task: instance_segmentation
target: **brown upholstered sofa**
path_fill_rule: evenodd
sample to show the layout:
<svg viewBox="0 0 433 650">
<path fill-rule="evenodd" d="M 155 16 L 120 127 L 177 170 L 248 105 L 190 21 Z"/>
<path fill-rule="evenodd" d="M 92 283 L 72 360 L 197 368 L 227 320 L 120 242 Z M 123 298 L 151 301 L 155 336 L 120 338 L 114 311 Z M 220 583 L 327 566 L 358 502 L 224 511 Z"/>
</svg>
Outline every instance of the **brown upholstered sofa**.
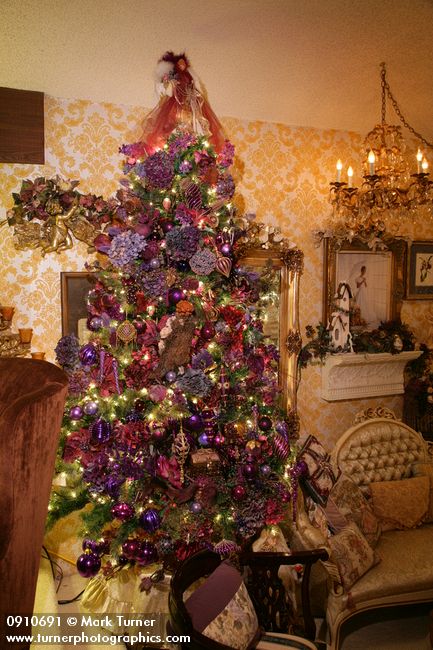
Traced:
<svg viewBox="0 0 433 650">
<path fill-rule="evenodd" d="M 0 602 L 0 647 L 6 647 L 5 636 L 5 614 L 19 614 L 28 616 L 32 614 L 47 510 L 57 447 L 68 383 L 67 377 L 61 369 L 45 361 L 21 358 L 0 358 L 0 571 L 1 579 Z M 29 633 L 21 628 L 20 634 Z M 27 646 L 21 642 L 20 649 Z"/>
<path fill-rule="evenodd" d="M 363 418 L 339 439 L 331 455 L 331 465 L 336 476 L 341 471 L 358 485 L 371 503 L 371 492 L 389 481 L 393 491 L 399 490 L 402 485 L 410 490 L 416 484 L 405 481 L 423 469 L 431 476 L 427 482 L 430 504 L 422 523 L 411 528 L 387 530 L 376 534 L 374 549 L 361 548 L 366 555 L 372 554 L 371 566 L 347 589 L 337 565 L 332 561 L 338 557 L 338 547 L 330 537 L 313 524 L 302 499 L 298 513 L 296 535 L 303 548 L 323 547 L 328 550 L 331 562 L 324 563 L 327 575 L 328 593 L 325 605 L 328 637 L 328 648 L 334 650 L 339 649 L 342 623 L 361 611 L 388 606 L 433 601 L 433 495 L 432 490 L 433 482 L 432 457 L 429 452 L 429 446 L 419 434 L 387 413 L 387 417 L 369 419 Z M 359 520 L 359 511 L 355 516 Z"/>
</svg>

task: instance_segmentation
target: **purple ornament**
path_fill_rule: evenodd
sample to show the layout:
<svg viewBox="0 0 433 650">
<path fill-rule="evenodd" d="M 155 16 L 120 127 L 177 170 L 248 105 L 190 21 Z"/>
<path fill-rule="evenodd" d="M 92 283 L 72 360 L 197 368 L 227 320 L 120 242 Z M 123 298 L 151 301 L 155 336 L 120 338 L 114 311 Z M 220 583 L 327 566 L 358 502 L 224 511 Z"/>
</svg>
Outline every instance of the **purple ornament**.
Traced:
<svg viewBox="0 0 433 650">
<path fill-rule="evenodd" d="M 135 560 L 138 552 L 140 548 L 140 543 L 138 539 L 127 539 L 122 545 L 122 551 L 124 556 L 129 560 Z"/>
<path fill-rule="evenodd" d="M 189 431 L 197 432 L 203 429 L 204 424 L 202 419 L 199 414 L 192 414 L 191 416 L 183 420 L 183 424 L 185 428 Z"/>
<path fill-rule="evenodd" d="M 145 531 L 149 533 L 153 533 L 160 527 L 161 523 L 161 518 L 159 513 L 157 509 L 151 508 L 146 508 L 141 514 L 139 518 L 139 522 L 141 526 Z"/>
<path fill-rule="evenodd" d="M 215 328 L 212 322 L 208 321 L 207 320 L 201 329 L 201 336 L 206 340 L 210 340 L 214 337 L 215 333 Z"/>
<path fill-rule="evenodd" d="M 257 467 L 254 463 L 250 463 L 246 462 L 242 467 L 242 472 L 243 476 L 247 479 L 251 479 L 255 477 L 257 474 Z"/>
<path fill-rule="evenodd" d="M 228 243 L 224 243 L 220 248 L 221 253 L 225 256 L 228 256 L 232 254 L 232 246 Z"/>
<path fill-rule="evenodd" d="M 84 551 L 88 550 L 94 553 L 97 551 L 98 544 L 99 543 L 94 540 L 87 538 L 85 538 L 82 543 L 82 550 Z"/>
<path fill-rule="evenodd" d="M 83 409 L 84 413 L 87 415 L 93 416 L 94 415 L 98 412 L 99 408 L 98 403 L 94 401 L 89 401 L 84 404 Z"/>
<path fill-rule="evenodd" d="M 171 383 L 175 381 L 177 377 L 177 376 L 176 372 L 172 371 L 168 371 L 165 376 L 166 380 L 170 382 Z"/>
<path fill-rule="evenodd" d="M 136 330 L 138 334 L 142 333 L 146 327 L 146 323 L 142 318 L 138 316 L 138 317 L 134 319 L 132 323 Z"/>
<path fill-rule="evenodd" d="M 105 489 L 108 495 L 113 498 L 117 498 L 119 494 L 121 485 L 124 483 L 123 479 L 115 476 L 109 476 L 105 484 Z"/>
<path fill-rule="evenodd" d="M 301 476 L 308 475 L 309 471 L 309 469 L 307 463 L 303 460 L 299 460 L 296 464 L 296 469 L 298 476 Z"/>
<path fill-rule="evenodd" d="M 176 268 L 181 272 L 186 272 L 190 269 L 188 261 L 183 260 L 176 262 Z"/>
<path fill-rule="evenodd" d="M 169 231 L 173 229 L 173 225 L 170 221 L 166 220 L 161 220 L 160 223 L 162 230 L 165 234 L 169 232 Z"/>
<path fill-rule="evenodd" d="M 112 516 L 117 519 L 121 521 L 127 521 L 133 517 L 135 513 L 134 508 L 128 503 L 122 502 L 116 504 L 112 506 L 111 511 Z"/>
<path fill-rule="evenodd" d="M 166 430 L 160 425 L 156 424 L 153 424 L 151 433 L 152 435 L 152 439 L 157 442 L 165 439 L 167 434 Z"/>
<path fill-rule="evenodd" d="M 112 430 L 111 428 L 111 424 L 105 420 L 101 418 L 92 423 L 89 428 L 91 435 L 92 442 L 96 444 L 106 442 L 110 438 Z"/>
<path fill-rule="evenodd" d="M 101 561 L 99 557 L 96 553 L 86 552 L 79 556 L 76 564 L 78 572 L 82 577 L 89 578 L 94 577 L 98 572 L 101 566 Z"/>
<path fill-rule="evenodd" d="M 260 471 L 262 475 L 266 477 L 270 475 L 271 471 L 272 471 L 270 466 L 265 464 L 260 467 Z"/>
<path fill-rule="evenodd" d="M 192 502 L 190 505 L 189 509 L 193 514 L 197 514 L 201 512 L 202 508 L 202 504 L 198 502 Z"/>
<path fill-rule="evenodd" d="M 263 431 L 269 431 L 272 427 L 272 420 L 267 416 L 264 415 L 259 418 L 258 423 L 258 427 Z"/>
<path fill-rule="evenodd" d="M 70 409 L 69 413 L 69 417 L 73 420 L 80 420 L 83 416 L 83 410 L 81 406 L 75 406 Z"/>
<path fill-rule="evenodd" d="M 285 437 L 288 438 L 289 433 L 289 429 L 287 423 L 284 421 L 280 421 L 276 423 L 275 428 L 276 431 Z"/>
<path fill-rule="evenodd" d="M 151 269 L 155 270 L 159 268 L 160 266 L 160 261 L 158 258 L 154 258 L 150 260 L 150 265 Z"/>
<path fill-rule="evenodd" d="M 278 434 L 273 437 L 272 442 L 274 453 L 280 460 L 285 461 L 290 453 L 290 446 L 286 438 L 280 434 Z"/>
<path fill-rule="evenodd" d="M 168 301 L 171 306 L 176 305 L 177 303 L 185 298 L 185 295 L 182 289 L 178 287 L 173 287 L 169 289 L 168 294 Z"/>
<path fill-rule="evenodd" d="M 91 330 L 96 331 L 100 330 L 103 327 L 104 323 L 102 318 L 98 316 L 94 316 L 90 321 L 89 326 Z"/>
<path fill-rule="evenodd" d="M 93 345 L 89 343 L 80 348 L 79 356 L 81 363 L 86 366 L 90 366 L 96 363 L 98 359 L 98 354 L 97 350 Z"/>
<path fill-rule="evenodd" d="M 242 501 L 246 498 L 247 494 L 246 488 L 242 485 L 237 485 L 232 489 L 231 494 L 233 499 L 238 502 Z"/>
<path fill-rule="evenodd" d="M 156 561 L 158 556 L 157 550 L 155 545 L 151 542 L 147 541 L 143 541 L 140 545 L 136 553 L 135 558 L 139 564 L 144 565 L 150 564 Z"/>
<path fill-rule="evenodd" d="M 225 438 L 223 435 L 219 434 L 215 435 L 212 442 L 215 447 L 220 447 L 224 444 L 225 440 Z"/>
<path fill-rule="evenodd" d="M 211 441 L 207 433 L 203 433 L 198 437 L 198 441 L 201 446 L 206 447 L 210 445 Z"/>
</svg>

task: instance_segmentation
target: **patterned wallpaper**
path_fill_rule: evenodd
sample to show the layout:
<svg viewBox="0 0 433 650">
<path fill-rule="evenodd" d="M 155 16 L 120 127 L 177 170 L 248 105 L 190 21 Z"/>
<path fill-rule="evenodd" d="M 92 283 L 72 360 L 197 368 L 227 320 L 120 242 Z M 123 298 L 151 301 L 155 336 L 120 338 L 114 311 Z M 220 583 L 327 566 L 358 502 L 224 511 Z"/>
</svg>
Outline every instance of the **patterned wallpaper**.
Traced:
<svg viewBox="0 0 433 650">
<path fill-rule="evenodd" d="M 330 210 L 327 200 L 328 186 L 338 157 L 356 164 L 361 142 L 360 135 L 346 132 L 296 127 L 228 118 L 222 120 L 229 137 L 236 146 L 237 160 L 234 173 L 238 186 L 237 204 L 240 209 L 256 213 L 259 220 L 280 225 L 285 235 L 305 252 L 305 270 L 301 282 L 301 329 L 304 334 L 306 324 L 316 324 L 321 317 L 322 283 L 322 251 L 314 247 L 310 231 L 322 225 Z M 23 178 L 57 174 L 81 181 L 79 189 L 109 196 L 117 189 L 121 160 L 118 151 L 119 144 L 138 140 L 145 109 L 130 106 L 46 97 L 46 164 L 42 166 L 0 164 L 0 222 L 5 216 L 5 210 L 11 206 L 11 193 L 18 190 Z M 38 251 L 16 251 L 12 244 L 12 230 L 5 226 L 0 231 L 0 304 L 13 304 L 16 310 L 14 326 L 34 327 L 32 350 L 46 350 L 48 360 L 54 360 L 53 350 L 61 334 L 60 271 L 82 271 L 87 257 L 85 245 L 76 243 L 71 251 L 47 255 L 44 260 Z M 310 367 L 303 373 L 298 400 L 302 429 L 318 435 L 329 447 L 350 424 L 356 411 L 375 404 L 375 400 L 357 400 L 329 403 L 320 399 L 321 376 L 319 367 Z M 403 317 L 425 339 L 433 340 L 433 306 L 430 301 L 405 303 Z M 401 414 L 401 397 L 380 400 Z M 433 237 L 433 227 L 426 223 L 422 230 L 416 233 L 417 239 Z"/>
</svg>

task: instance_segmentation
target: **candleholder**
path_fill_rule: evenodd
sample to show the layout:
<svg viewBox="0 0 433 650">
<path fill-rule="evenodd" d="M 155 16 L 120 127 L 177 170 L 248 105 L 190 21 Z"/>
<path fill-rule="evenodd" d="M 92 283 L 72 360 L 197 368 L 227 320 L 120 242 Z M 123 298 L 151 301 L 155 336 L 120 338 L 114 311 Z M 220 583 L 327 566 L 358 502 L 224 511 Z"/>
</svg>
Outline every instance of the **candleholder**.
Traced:
<svg viewBox="0 0 433 650">
<path fill-rule="evenodd" d="M 26 344 L 30 344 L 32 339 L 33 332 L 33 328 L 18 328 L 19 338 L 21 343 Z"/>
</svg>

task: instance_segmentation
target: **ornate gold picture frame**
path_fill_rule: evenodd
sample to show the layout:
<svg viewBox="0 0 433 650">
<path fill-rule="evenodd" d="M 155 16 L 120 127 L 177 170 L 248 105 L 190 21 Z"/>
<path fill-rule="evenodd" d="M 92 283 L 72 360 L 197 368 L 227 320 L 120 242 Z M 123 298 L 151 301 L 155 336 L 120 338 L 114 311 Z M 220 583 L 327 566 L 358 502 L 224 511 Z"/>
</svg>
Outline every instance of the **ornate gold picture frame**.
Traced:
<svg viewBox="0 0 433 650">
<path fill-rule="evenodd" d="M 322 322 L 328 325 L 332 311 L 339 283 L 348 283 L 351 289 L 351 327 L 358 325 L 364 329 L 375 329 L 382 321 L 399 319 L 405 291 L 405 266 L 407 249 L 406 242 L 400 239 L 387 240 L 385 247 L 373 251 L 367 244 L 356 241 L 342 243 L 332 238 L 326 238 L 324 242 L 324 262 L 323 303 Z"/>
</svg>

